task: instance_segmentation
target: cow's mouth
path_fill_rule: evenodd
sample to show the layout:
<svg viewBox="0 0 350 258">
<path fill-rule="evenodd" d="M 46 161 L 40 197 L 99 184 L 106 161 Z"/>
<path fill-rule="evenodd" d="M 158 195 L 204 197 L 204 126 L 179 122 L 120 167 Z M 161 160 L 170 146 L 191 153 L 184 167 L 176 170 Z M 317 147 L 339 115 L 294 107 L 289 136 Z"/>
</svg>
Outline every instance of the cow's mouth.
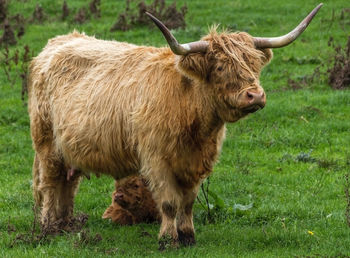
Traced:
<svg viewBox="0 0 350 258">
<path fill-rule="evenodd" d="M 250 105 L 246 107 L 242 108 L 238 108 L 233 105 L 226 100 L 224 100 L 225 104 L 232 110 L 238 110 L 244 115 L 245 115 L 256 112 L 257 111 L 264 108 L 264 105 L 261 104 L 261 105 L 258 104 Z"/>
<path fill-rule="evenodd" d="M 117 198 L 115 199 L 116 203 L 117 203 L 123 208 L 127 208 L 128 204 L 125 200 Z"/>
<path fill-rule="evenodd" d="M 253 113 L 259 110 L 264 108 L 264 106 L 256 104 L 257 105 L 253 105 L 242 109 L 243 112 L 246 113 Z"/>
</svg>

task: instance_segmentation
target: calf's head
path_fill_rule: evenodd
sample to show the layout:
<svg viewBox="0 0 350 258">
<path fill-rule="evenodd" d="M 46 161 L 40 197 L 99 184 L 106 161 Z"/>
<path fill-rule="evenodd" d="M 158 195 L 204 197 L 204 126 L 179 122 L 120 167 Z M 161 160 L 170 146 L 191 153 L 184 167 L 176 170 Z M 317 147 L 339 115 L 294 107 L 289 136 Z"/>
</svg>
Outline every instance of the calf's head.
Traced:
<svg viewBox="0 0 350 258">
<path fill-rule="evenodd" d="M 133 176 L 126 178 L 128 180 L 121 180 L 115 183 L 116 190 L 113 194 L 113 201 L 120 205 L 124 209 L 132 210 L 140 206 L 143 201 L 148 197 L 152 198 L 150 192 L 147 188 L 146 183 L 144 179 L 138 176 Z"/>
<path fill-rule="evenodd" d="M 246 33 L 232 33 L 224 32 L 220 34 L 214 29 L 206 36 L 199 41 L 186 44 L 179 44 L 175 38 L 162 22 L 150 14 L 147 13 L 161 31 L 166 39 L 173 53 L 179 56 L 176 60 L 178 68 L 183 75 L 194 81 L 202 87 L 209 102 L 219 117 L 225 122 L 233 122 L 264 107 L 266 102 L 266 96 L 264 91 L 260 84 L 259 79 L 260 73 L 262 69 L 272 58 L 272 53 L 271 48 L 283 47 L 294 41 L 306 28 L 323 4 L 319 4 L 293 31 L 281 37 L 269 38 L 253 37 Z"/>
</svg>

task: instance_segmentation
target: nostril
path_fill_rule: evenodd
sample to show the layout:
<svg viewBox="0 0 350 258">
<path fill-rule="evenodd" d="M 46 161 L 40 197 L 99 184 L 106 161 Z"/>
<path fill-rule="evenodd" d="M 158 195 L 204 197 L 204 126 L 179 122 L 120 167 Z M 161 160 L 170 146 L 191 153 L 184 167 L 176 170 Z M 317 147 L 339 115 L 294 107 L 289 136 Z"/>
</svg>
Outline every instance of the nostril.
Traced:
<svg viewBox="0 0 350 258">
<path fill-rule="evenodd" d="M 247 92 L 247 96 L 249 100 L 252 100 L 254 97 L 254 95 L 248 91 Z"/>
<path fill-rule="evenodd" d="M 123 194 L 121 193 L 117 193 L 115 197 L 115 199 L 122 199 L 123 198 Z"/>
</svg>

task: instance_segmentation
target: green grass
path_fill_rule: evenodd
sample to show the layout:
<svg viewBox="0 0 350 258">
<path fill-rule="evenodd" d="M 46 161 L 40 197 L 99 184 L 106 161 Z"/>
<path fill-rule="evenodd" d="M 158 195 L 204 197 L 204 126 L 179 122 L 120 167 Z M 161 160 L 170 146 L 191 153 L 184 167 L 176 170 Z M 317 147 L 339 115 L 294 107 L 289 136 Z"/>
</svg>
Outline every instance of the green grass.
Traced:
<svg viewBox="0 0 350 258">
<path fill-rule="evenodd" d="M 30 233 L 33 221 L 31 183 L 31 169 L 33 157 L 27 111 L 20 98 L 20 81 L 12 88 L 7 81 L 4 73 L 0 70 L 0 257 L 7 257 L 99 257 L 108 255 L 133 256 L 181 256 L 224 257 L 231 256 L 250 257 L 323 256 L 350 255 L 350 229 L 346 223 L 345 211 L 347 203 L 344 192 L 345 182 L 344 175 L 350 172 L 350 91 L 333 91 L 324 80 L 318 80 L 299 91 L 290 90 L 287 84 L 287 78 L 297 79 L 310 74 L 321 63 L 328 65 L 332 49 L 326 44 L 331 35 L 335 42 L 344 46 L 350 31 L 350 15 L 346 13 L 345 18 L 341 20 L 341 8 L 350 8 L 350 4 L 347 0 L 324 1 L 324 6 L 301 38 L 288 47 L 274 50 L 274 60 L 262 73 L 261 80 L 268 97 L 267 106 L 262 110 L 237 123 L 228 125 L 227 136 L 220 160 L 215 167 L 210 188 L 224 200 L 225 208 L 215 213 L 215 222 L 211 224 L 203 223 L 204 214 L 199 204 L 195 204 L 195 221 L 197 246 L 162 252 L 157 252 L 157 237 L 159 226 L 154 224 L 120 227 L 100 218 L 110 201 L 110 195 L 113 189 L 113 179 L 105 177 L 83 181 L 76 199 L 75 213 L 86 213 L 90 216 L 85 230 L 89 230 L 87 242 L 83 242 L 82 234 L 67 234 L 34 244 L 18 240 L 14 243 L 17 235 Z M 320 2 L 296 0 L 285 3 L 277 0 L 260 1 L 246 0 L 229 1 L 221 0 L 188 1 L 187 29 L 174 32 L 180 42 L 198 40 L 211 24 L 219 24 L 223 27 L 246 31 L 256 36 L 275 36 L 286 33 Z M 118 15 L 124 8 L 124 1 L 101 1 L 102 17 L 81 25 L 59 21 L 62 1 L 40 0 L 48 18 L 44 24 L 31 24 L 26 27 L 26 33 L 18 44 L 19 48 L 27 43 L 36 54 L 43 48 L 49 38 L 77 29 L 104 39 L 113 39 L 138 44 L 164 46 L 165 42 L 159 31 L 153 28 L 139 27 L 127 32 L 108 32 Z M 9 8 L 12 14 L 19 12 L 30 18 L 35 5 L 32 1 L 11 1 Z M 87 5 L 86 1 L 67 1 L 72 13 L 82 6 Z M 246 211 L 233 211 L 233 204 L 247 204 L 252 202 L 254 206 Z M 96 234 L 101 234 L 102 241 L 92 241 Z M 15 232 L 8 232 L 8 225 L 13 225 Z M 179 7 L 185 1 L 177 1 Z"/>
</svg>

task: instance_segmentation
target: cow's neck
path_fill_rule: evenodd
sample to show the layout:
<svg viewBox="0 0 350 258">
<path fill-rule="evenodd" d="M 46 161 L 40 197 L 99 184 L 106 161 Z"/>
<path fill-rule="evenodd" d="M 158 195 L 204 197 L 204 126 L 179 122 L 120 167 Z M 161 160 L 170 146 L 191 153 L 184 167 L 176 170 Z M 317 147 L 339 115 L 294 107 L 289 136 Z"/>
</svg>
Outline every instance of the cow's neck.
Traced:
<svg viewBox="0 0 350 258">
<path fill-rule="evenodd" d="M 184 112 L 189 112 L 187 117 L 192 117 L 192 122 L 190 119 L 189 129 L 191 134 L 202 140 L 206 140 L 210 137 L 215 137 L 221 130 L 224 125 L 224 123 L 217 114 L 215 107 L 215 103 L 209 95 L 206 87 L 202 82 L 189 79 L 182 75 L 181 81 L 182 87 L 189 91 L 184 94 L 184 98 L 188 98 L 188 102 L 190 102 L 191 106 L 190 110 Z"/>
</svg>

